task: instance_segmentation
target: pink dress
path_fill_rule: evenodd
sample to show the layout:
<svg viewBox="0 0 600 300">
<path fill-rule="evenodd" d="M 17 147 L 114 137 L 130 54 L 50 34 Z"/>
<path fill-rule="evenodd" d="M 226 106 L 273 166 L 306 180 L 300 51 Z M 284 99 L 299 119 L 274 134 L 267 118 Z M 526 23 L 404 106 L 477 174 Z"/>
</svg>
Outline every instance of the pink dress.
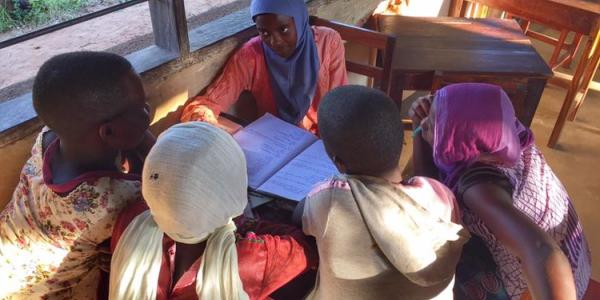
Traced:
<svg viewBox="0 0 600 300">
<path fill-rule="evenodd" d="M 243 91 L 250 91 L 256 100 L 259 116 L 267 112 L 278 116 L 274 97 L 272 92 L 269 72 L 264 58 L 261 37 L 255 37 L 246 43 L 229 59 L 222 73 L 208 88 L 206 93 L 193 99 L 185 108 L 181 118 L 182 122 L 197 120 L 204 120 L 204 115 L 211 112 L 216 118 L 222 112 L 226 112 L 236 101 Z M 326 93 L 339 86 L 347 84 L 347 78 L 344 47 L 339 33 L 330 28 L 313 26 L 314 39 L 318 49 L 320 63 L 319 76 L 314 97 L 306 116 L 299 125 L 312 132 L 317 132 L 317 111 L 319 103 Z"/>
<path fill-rule="evenodd" d="M 60 145 L 57 138 L 44 153 L 42 143 L 46 128 L 38 137 L 32 151 L 32 155 L 23 168 L 19 182 L 12 199 L 0 215 L 0 299 L 95 299 L 100 273 L 98 265 L 99 252 L 98 245 L 111 237 L 113 226 L 120 211 L 131 202 L 141 198 L 139 177 L 116 172 L 93 172 L 84 174 L 64 184 L 54 184 L 52 180 L 51 159 Z"/>
</svg>

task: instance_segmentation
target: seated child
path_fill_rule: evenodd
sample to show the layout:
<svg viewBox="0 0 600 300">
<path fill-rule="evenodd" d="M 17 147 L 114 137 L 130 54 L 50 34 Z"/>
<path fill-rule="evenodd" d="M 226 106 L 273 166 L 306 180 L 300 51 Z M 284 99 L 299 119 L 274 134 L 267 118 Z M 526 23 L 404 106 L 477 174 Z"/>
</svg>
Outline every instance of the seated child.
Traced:
<svg viewBox="0 0 600 300">
<path fill-rule="evenodd" d="M 232 219 L 241 215 L 248 202 L 246 162 L 242 150 L 228 133 L 207 123 L 189 122 L 173 126 L 162 134 L 150 152 L 144 166 L 142 190 L 145 202 L 136 203 L 121 214 L 115 228 L 111 244 L 113 251 L 110 284 L 110 299 L 265 299 L 276 290 L 312 267 L 309 257 L 316 257 L 316 253 L 311 255 L 301 230 L 278 225 L 278 235 L 265 234 L 259 231 L 242 236 L 244 232 L 236 232 L 236 226 Z"/>
<path fill-rule="evenodd" d="M 222 74 L 206 89 L 206 93 L 195 98 L 182 111 L 181 121 L 204 121 L 216 124 L 220 113 L 228 111 L 238 100 L 243 91 L 248 91 L 255 100 L 256 117 L 268 112 L 287 122 L 315 132 L 317 128 L 317 108 L 323 96 L 330 90 L 336 87 L 347 84 L 344 43 L 338 32 L 330 28 L 310 25 L 309 13 L 304 0 L 252 0 L 250 4 L 250 13 L 259 35 L 251 39 L 233 54 L 224 67 Z"/>
<path fill-rule="evenodd" d="M 100 271 L 98 264 L 100 254 L 98 245 L 110 237 L 119 211 L 133 201 L 141 198 L 139 175 L 122 173 L 119 157 L 141 145 L 147 134 L 149 119 L 142 82 L 127 60 L 117 55 L 97 52 L 79 52 L 59 55 L 46 62 L 40 69 L 35 79 L 33 90 L 33 104 L 38 115 L 46 126 L 39 135 L 32 149 L 32 155 L 23 168 L 18 185 L 11 200 L 0 215 L 0 299 L 95 299 Z"/>
<path fill-rule="evenodd" d="M 399 112 L 391 99 L 379 91 L 359 86 L 348 86 L 335 89 L 327 95 L 319 108 L 318 125 L 326 150 L 342 175 L 316 187 L 304 202 L 302 222 L 305 233 L 315 237 L 320 258 L 317 284 L 309 298 L 316 299 L 451 299 L 455 267 L 467 235 L 460 225 L 453 223 L 457 218 L 454 208 L 454 198 L 452 193 L 440 183 L 434 180 L 419 177 L 406 181 L 402 179 L 399 163 L 403 142 L 403 129 Z"/>
<path fill-rule="evenodd" d="M 588 246 L 576 213 L 567 193 L 535 145 L 532 132 L 517 120 L 511 101 L 503 90 L 493 84 L 451 84 L 440 90 L 434 98 L 426 97 L 419 99 L 410 110 L 415 126 L 421 125 L 423 131 L 414 139 L 414 152 L 415 172 L 431 176 L 441 175 L 443 182 L 455 191 L 464 224 L 474 238 L 466 244 L 457 270 L 456 299 L 522 299 L 530 297 L 539 299 L 582 299 L 590 278 L 591 266 Z"/>
</svg>

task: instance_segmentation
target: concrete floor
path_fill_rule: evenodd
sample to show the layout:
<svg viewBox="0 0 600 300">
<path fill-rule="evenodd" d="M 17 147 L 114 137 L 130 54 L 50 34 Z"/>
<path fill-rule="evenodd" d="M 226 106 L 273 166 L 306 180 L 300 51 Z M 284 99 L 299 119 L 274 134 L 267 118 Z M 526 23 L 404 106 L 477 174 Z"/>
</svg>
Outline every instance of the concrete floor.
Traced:
<svg viewBox="0 0 600 300">
<path fill-rule="evenodd" d="M 567 190 L 573 201 L 583 226 L 592 254 L 593 278 L 600 281 L 600 235 L 595 231 L 600 230 L 600 159 L 598 155 L 600 151 L 600 85 L 592 82 L 592 87 L 574 122 L 568 122 L 564 128 L 558 144 L 555 149 L 548 148 L 546 145 L 552 130 L 566 94 L 566 90 L 556 86 L 548 85 L 545 90 L 531 127 L 536 137 L 536 143 L 544 154 L 548 162 Z M 534 45 L 540 54 L 546 59 L 550 57 L 552 49 L 548 45 L 534 41 Z M 572 70 L 563 70 L 561 72 L 571 73 Z M 596 82 L 598 82 L 600 78 L 596 76 Z M 573 64 L 573 69 L 577 65 Z"/>
<path fill-rule="evenodd" d="M 568 122 L 564 129 L 556 149 L 550 149 L 546 145 L 566 93 L 564 89 L 553 86 L 547 86 L 536 114 L 532 127 L 536 137 L 536 143 L 546 157 L 547 161 L 565 186 L 573 201 L 581 221 L 592 252 L 593 266 L 593 276 L 596 280 L 600 280 L 600 235 L 595 231 L 600 229 L 600 160 L 597 155 L 600 151 L 600 102 L 600 91 L 591 91 L 574 122 Z"/>
</svg>

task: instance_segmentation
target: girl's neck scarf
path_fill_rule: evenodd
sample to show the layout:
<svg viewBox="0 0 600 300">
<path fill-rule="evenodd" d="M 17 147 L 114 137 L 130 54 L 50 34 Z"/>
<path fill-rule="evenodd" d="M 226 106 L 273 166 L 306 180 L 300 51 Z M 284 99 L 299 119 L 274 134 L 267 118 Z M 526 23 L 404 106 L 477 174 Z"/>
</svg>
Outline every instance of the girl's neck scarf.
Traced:
<svg viewBox="0 0 600 300">
<path fill-rule="evenodd" d="M 308 12 L 304 0 L 253 0 L 251 6 L 251 14 L 253 19 L 257 16 L 263 14 L 275 14 L 293 17 L 297 33 L 297 40 L 295 52 L 288 58 L 284 58 L 275 53 L 270 47 L 263 43 L 263 51 L 270 77 L 279 117 L 287 122 L 298 125 L 307 113 L 316 90 L 320 65 L 318 51 L 310 25 Z"/>
</svg>

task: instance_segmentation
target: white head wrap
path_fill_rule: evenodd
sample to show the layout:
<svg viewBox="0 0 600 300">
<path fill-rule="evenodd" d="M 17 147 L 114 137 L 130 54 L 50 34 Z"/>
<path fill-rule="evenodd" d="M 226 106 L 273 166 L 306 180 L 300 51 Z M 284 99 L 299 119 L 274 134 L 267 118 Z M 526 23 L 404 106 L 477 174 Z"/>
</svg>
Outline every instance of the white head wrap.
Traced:
<svg viewBox="0 0 600 300">
<path fill-rule="evenodd" d="M 196 281 L 196 289 L 200 299 L 248 299 L 239 277 L 234 232 L 236 228 L 231 219 L 241 214 L 247 203 L 247 181 L 246 164 L 243 152 L 233 138 L 224 131 L 206 123 L 193 122 L 175 125 L 163 133 L 148 155 L 143 171 L 142 193 L 151 210 L 136 217 L 124 232 L 117 245 L 111 264 L 110 299 L 155 299 L 162 256 L 162 240 L 163 232 L 179 243 L 193 244 L 208 240 Z"/>
</svg>

